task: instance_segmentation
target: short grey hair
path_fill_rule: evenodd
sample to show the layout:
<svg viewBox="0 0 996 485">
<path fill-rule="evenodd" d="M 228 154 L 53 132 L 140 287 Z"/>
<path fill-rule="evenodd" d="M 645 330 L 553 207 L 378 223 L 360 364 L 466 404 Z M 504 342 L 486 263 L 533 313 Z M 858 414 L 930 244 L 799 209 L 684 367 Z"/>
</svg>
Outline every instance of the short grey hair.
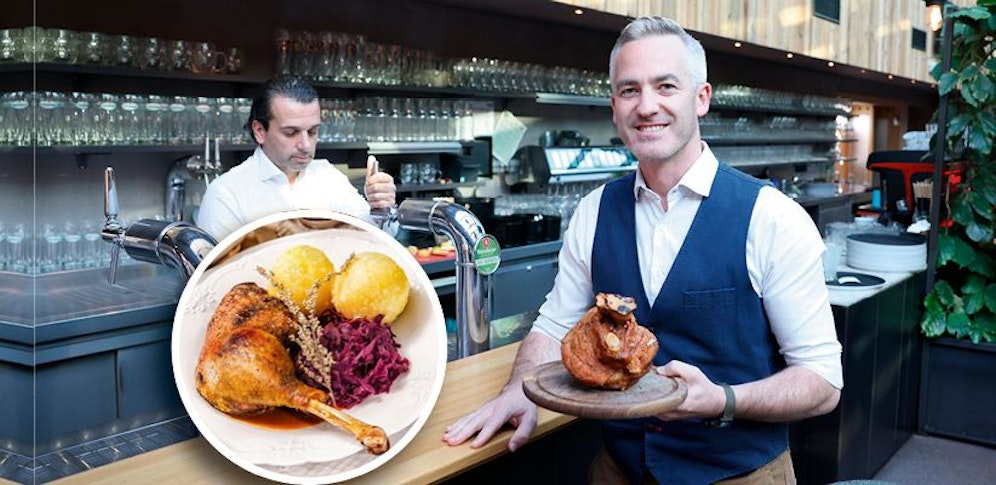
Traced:
<svg viewBox="0 0 996 485">
<path fill-rule="evenodd" d="M 707 82 L 707 71 L 705 51 L 700 42 L 694 38 L 683 29 L 680 24 L 671 19 L 657 16 L 637 18 L 624 27 L 616 41 L 610 55 L 609 67 L 610 79 L 614 79 L 617 55 L 622 46 L 629 42 L 653 36 L 662 36 L 673 35 L 678 37 L 685 46 L 689 60 L 689 68 L 695 85 L 701 85 Z"/>
</svg>

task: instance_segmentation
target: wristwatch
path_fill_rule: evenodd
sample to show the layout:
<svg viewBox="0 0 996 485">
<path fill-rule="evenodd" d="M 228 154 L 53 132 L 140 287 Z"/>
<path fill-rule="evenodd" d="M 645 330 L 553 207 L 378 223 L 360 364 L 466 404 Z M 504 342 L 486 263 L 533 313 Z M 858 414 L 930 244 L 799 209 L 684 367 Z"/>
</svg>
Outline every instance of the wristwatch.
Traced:
<svg viewBox="0 0 996 485">
<path fill-rule="evenodd" d="M 731 425 L 734 419 L 736 400 L 732 387 L 728 384 L 724 383 L 717 383 L 723 388 L 726 398 L 726 403 L 721 416 L 717 418 L 704 420 L 704 424 L 708 427 L 726 427 Z"/>
</svg>

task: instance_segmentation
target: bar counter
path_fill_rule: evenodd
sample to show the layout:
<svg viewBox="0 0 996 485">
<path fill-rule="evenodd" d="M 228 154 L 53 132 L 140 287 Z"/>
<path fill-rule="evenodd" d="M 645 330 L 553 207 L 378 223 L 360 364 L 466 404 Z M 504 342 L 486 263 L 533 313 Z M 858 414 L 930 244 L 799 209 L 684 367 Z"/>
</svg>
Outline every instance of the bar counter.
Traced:
<svg viewBox="0 0 996 485">
<path fill-rule="evenodd" d="M 519 344 L 515 343 L 449 363 L 440 395 L 430 416 L 417 436 L 395 457 L 379 468 L 350 482 L 376 484 L 420 484 L 440 481 L 506 453 L 506 445 L 512 429 L 506 429 L 482 448 L 472 449 L 467 442 L 454 448 L 442 443 L 441 438 L 446 426 L 465 414 L 474 410 L 496 394 L 506 382 Z M 237 483 L 241 484 L 272 483 L 240 468 L 215 451 L 204 438 L 199 437 L 51 482 L 58 485 L 82 484 L 153 483 L 218 484 Z M 533 440 L 572 423 L 576 418 L 540 408 Z"/>
</svg>

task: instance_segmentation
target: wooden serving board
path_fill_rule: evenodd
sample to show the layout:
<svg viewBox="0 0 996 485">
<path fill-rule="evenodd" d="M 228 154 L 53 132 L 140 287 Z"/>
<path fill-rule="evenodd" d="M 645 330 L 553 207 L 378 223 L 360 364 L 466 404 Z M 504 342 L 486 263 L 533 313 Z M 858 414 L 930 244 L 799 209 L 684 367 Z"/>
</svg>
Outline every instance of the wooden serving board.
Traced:
<svg viewBox="0 0 996 485">
<path fill-rule="evenodd" d="M 641 378 L 635 385 L 623 391 L 595 389 L 577 382 L 560 360 L 542 365 L 523 379 L 523 388 L 527 397 L 537 404 L 550 410 L 583 418 L 606 419 L 625 419 L 654 416 L 677 408 L 684 400 L 688 391 L 683 381 L 650 373 Z"/>
</svg>

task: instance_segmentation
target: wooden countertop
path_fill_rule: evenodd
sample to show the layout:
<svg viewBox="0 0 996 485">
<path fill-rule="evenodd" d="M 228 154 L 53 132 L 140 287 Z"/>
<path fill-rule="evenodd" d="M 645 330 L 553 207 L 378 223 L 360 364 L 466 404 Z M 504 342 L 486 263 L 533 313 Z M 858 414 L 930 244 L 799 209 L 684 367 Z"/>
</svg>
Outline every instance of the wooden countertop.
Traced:
<svg viewBox="0 0 996 485">
<path fill-rule="evenodd" d="M 511 430 L 504 430 L 483 448 L 473 449 L 466 443 L 452 448 L 440 441 L 445 427 L 463 415 L 475 409 L 495 395 L 506 382 L 519 344 L 515 343 L 448 364 L 442 390 L 431 415 L 416 437 L 395 457 L 379 468 L 350 482 L 365 484 L 423 484 L 443 480 L 507 452 L 506 446 Z M 139 484 L 182 483 L 186 485 L 205 484 L 252 484 L 273 483 L 240 468 L 223 457 L 202 437 L 193 439 L 67 477 L 50 483 L 62 485 L 73 484 Z M 577 418 L 540 408 L 534 439 L 567 425 Z"/>
</svg>

